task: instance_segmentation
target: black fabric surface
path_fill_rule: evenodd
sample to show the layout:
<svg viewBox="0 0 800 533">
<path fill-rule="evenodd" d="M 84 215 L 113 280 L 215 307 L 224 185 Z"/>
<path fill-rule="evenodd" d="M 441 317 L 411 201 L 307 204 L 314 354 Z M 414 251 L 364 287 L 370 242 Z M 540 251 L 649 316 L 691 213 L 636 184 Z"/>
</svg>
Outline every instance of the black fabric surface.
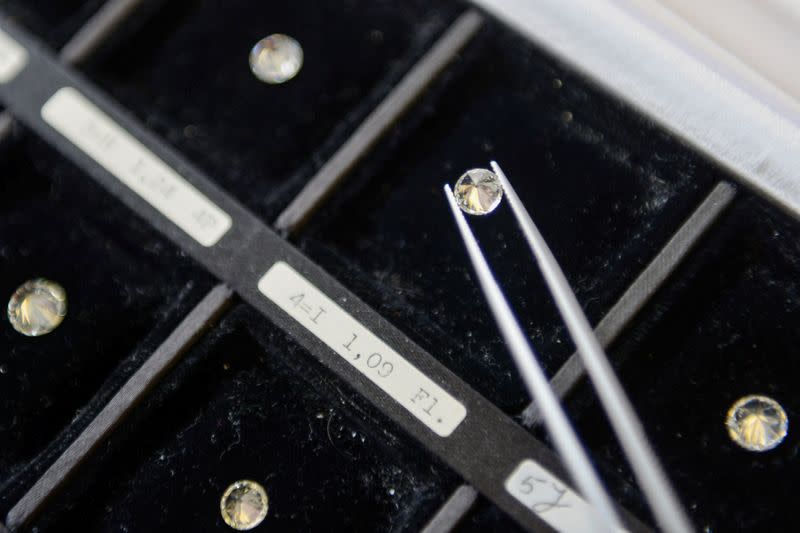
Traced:
<svg viewBox="0 0 800 533">
<path fill-rule="evenodd" d="M 488 500 L 480 495 L 475 504 L 459 523 L 456 529 L 457 533 L 479 533 L 488 531 L 510 533 L 525 531 L 519 525 L 508 517 Z"/>
<path fill-rule="evenodd" d="M 247 306 L 240 306 L 194 348 L 152 395 L 152 399 L 118 433 L 113 451 L 105 452 L 93 467 L 98 476 L 77 482 L 71 490 L 82 492 L 79 497 L 64 496 L 60 513 L 52 513 L 37 526 L 46 532 L 79 529 L 83 531 L 195 531 L 226 530 L 219 511 L 220 496 L 229 484 L 239 479 L 252 479 L 264 485 L 270 499 L 266 525 L 270 531 L 417 531 L 459 481 L 454 475 L 431 460 L 430 456 L 353 394 L 339 387 L 310 357 Z"/>
<path fill-rule="evenodd" d="M 629 108 L 612 99 L 504 27 L 491 21 L 428 93 L 363 162 L 295 240 L 300 247 L 371 306 L 509 414 L 517 414 L 528 401 L 481 296 L 440 189 L 467 170 L 498 159 L 547 238 L 593 323 L 599 320 L 718 179 L 728 177 Z M 211 331 L 34 524 L 40 531 L 224 531 L 218 500 L 226 485 L 242 477 L 262 481 L 270 496 L 269 528 L 278 531 L 417 531 L 461 481 L 250 308 L 241 305 Z M 147 23 L 141 16 L 119 33 L 120 47 L 109 46 L 82 69 L 89 77 L 267 221 L 271 221 L 465 5 L 446 2 L 359 0 L 279 2 L 179 0 L 150 3 Z M 796 395 L 799 229 L 795 220 L 745 192 L 610 353 L 653 442 L 699 530 L 788 531 L 797 478 Z M 0 327 L 0 514 L 4 514 L 215 281 L 40 141 L 20 132 L 0 149 L 0 295 L 8 296 L 25 280 L 42 275 L 64 284 L 69 298 L 68 318 L 54 333 L 36 340 L 20 336 L 3 317 Z M 548 372 L 554 372 L 573 349 L 505 204 L 494 215 L 469 220 Z M 615 498 L 645 521 L 653 522 L 589 386 L 584 383 L 566 404 Z M 753 393 L 769 394 L 782 403 L 790 417 L 789 436 L 776 450 L 762 454 L 745 453 L 729 440 L 723 424 L 727 409 L 738 397 Z M 102 3 L 92 0 L 7 1 L 0 6 L 54 47 L 60 46 Z M 304 47 L 305 64 L 297 78 L 281 86 L 268 86 L 251 75 L 246 58 L 255 41 L 275 31 L 293 35 Z M 516 525 L 482 497 L 460 526 L 459 531 L 513 531 Z"/>
<path fill-rule="evenodd" d="M 211 279 L 142 221 L 136 218 L 43 143 L 23 135 L 5 155 L 0 168 L 0 294 L 8 299 L 20 284 L 32 278 L 43 277 L 59 282 L 67 292 L 68 310 L 64 322 L 50 334 L 35 338 L 23 336 L 12 328 L 4 311 L 0 328 L 0 493 L 3 500 L 25 483 L 47 458 L 65 445 L 63 441 L 47 445 L 73 421 L 80 427 L 88 404 L 112 375 L 129 373 L 131 365 L 136 365 L 137 348 L 153 345 L 153 339 L 162 337 L 211 285 Z"/>
<path fill-rule="evenodd" d="M 403 331 L 507 412 L 517 414 L 529 401 L 482 297 L 442 191 L 443 183 L 453 184 L 467 168 L 486 167 L 493 158 L 499 161 L 551 246 L 593 323 L 598 321 L 707 192 L 715 172 L 667 136 L 547 58 L 510 31 L 491 26 L 482 31 L 437 93 L 416 110 L 427 117 L 420 124 L 394 134 L 395 150 L 368 163 L 298 238 L 300 246 Z M 469 219 L 489 261 L 549 373 L 556 371 L 573 349 L 508 207 L 502 204 L 494 214 Z"/>
<path fill-rule="evenodd" d="M 702 247 L 661 292 L 613 352 L 621 360 L 620 377 L 666 469 L 698 528 L 710 531 L 789 531 L 787 523 L 800 473 L 796 458 L 800 444 L 795 425 L 800 406 L 795 384 L 800 377 L 800 363 L 794 353 L 800 339 L 796 325 L 800 317 L 798 270 L 800 262 L 800 229 L 795 221 L 759 199 L 743 196 L 705 240 Z M 743 450 L 729 438 L 725 424 L 727 411 L 738 398 L 752 394 L 764 394 L 780 402 L 789 417 L 789 431 L 785 441 L 772 451 L 756 453 Z M 591 392 L 584 386 L 569 403 L 579 431 L 597 460 L 609 470 L 626 476 L 631 486 L 634 482 Z M 635 504 L 640 495 L 626 487 L 615 487 L 619 496 Z"/>
<path fill-rule="evenodd" d="M 40 36 L 46 43 L 57 49 L 64 45 L 69 39 L 103 4 L 105 0 L 0 0 L 0 8 L 18 22 Z"/>
<path fill-rule="evenodd" d="M 270 223 L 302 186 L 433 41 L 457 11 L 452 4 L 422 1 L 362 0 L 267 2 L 244 0 L 170 1 L 121 49 L 85 66 L 88 75 L 151 128 Z M 301 42 L 305 62 L 297 77 L 282 85 L 267 85 L 252 74 L 248 63 L 249 51 L 258 40 L 273 33 L 286 33 Z"/>
</svg>

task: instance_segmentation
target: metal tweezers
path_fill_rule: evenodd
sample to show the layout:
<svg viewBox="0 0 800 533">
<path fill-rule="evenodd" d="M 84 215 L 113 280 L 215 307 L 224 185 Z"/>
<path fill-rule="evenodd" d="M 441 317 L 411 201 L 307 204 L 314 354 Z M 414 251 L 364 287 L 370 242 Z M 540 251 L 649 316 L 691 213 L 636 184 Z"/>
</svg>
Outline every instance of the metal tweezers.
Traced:
<svg viewBox="0 0 800 533">
<path fill-rule="evenodd" d="M 609 361 L 564 274 L 556 259 L 499 165 L 493 161 L 491 167 L 500 180 L 504 193 L 580 356 L 584 366 L 644 495 L 660 527 L 670 533 L 686 533 L 693 529 L 653 450 L 648 442 L 642 426 Z M 485 297 L 526 387 L 543 415 L 545 425 L 562 460 L 578 489 L 594 508 L 599 521 L 598 526 L 608 531 L 625 531 L 616 509 L 567 417 L 519 323 L 492 272 L 464 215 L 458 206 L 449 185 L 444 185 L 445 193 Z"/>
</svg>

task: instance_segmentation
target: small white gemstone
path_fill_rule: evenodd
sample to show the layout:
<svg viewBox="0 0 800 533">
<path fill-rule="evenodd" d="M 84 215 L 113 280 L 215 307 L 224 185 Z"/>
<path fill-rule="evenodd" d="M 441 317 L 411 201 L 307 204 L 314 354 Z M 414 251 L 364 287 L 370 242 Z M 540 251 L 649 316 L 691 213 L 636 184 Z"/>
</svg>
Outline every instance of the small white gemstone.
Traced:
<svg viewBox="0 0 800 533">
<path fill-rule="evenodd" d="M 303 64 L 303 49 L 295 39 L 283 34 L 273 34 L 257 42 L 251 50 L 249 58 L 250 67 L 254 75 L 262 81 L 272 84 L 281 84 L 296 76 Z"/>
<path fill-rule="evenodd" d="M 37 278 L 26 282 L 18 288 L 9 300 L 7 311 L 9 320 L 14 329 L 25 336 L 39 336 L 47 334 L 60 325 L 66 315 L 67 307 L 66 291 L 59 284 L 43 278 Z"/>
<path fill-rule="evenodd" d="M 223 494 L 220 501 L 220 510 L 225 523 L 235 530 L 250 530 L 259 525 L 266 517 L 268 510 L 268 499 L 265 489 L 255 481 L 247 480 L 239 480 L 230 485 Z"/>
<path fill-rule="evenodd" d="M 726 424 L 730 438 L 740 446 L 748 450 L 760 452 L 770 450 L 782 442 L 788 432 L 788 421 L 786 413 L 780 404 L 769 397 L 758 395 L 750 395 L 740 399 L 728 410 Z"/>
<path fill-rule="evenodd" d="M 497 176 L 491 171 L 484 169 L 471 169 L 464 173 L 457 181 L 454 187 L 454 194 L 457 204 L 464 212 L 474 215 L 485 215 L 491 213 L 499 204 L 503 195 L 502 186 Z"/>
</svg>

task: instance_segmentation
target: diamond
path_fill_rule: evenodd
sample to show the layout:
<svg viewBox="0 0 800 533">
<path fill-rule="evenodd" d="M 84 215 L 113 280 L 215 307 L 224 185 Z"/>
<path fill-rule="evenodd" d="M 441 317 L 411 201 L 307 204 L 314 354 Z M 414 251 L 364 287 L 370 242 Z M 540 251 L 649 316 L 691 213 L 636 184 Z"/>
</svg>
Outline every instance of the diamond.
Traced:
<svg viewBox="0 0 800 533">
<path fill-rule="evenodd" d="M 788 432 L 788 421 L 786 413 L 779 403 L 769 397 L 758 395 L 750 395 L 740 399 L 728 410 L 726 424 L 730 438 L 740 446 L 748 450 L 760 452 L 770 450 L 782 442 Z"/>
<path fill-rule="evenodd" d="M 251 70 L 258 79 L 270 84 L 281 84 L 296 76 L 303 64 L 303 49 L 295 39 L 283 34 L 273 34 L 257 42 L 250 51 L 249 61 Z"/>
<path fill-rule="evenodd" d="M 503 189 L 498 177 L 491 171 L 484 169 L 471 169 L 464 173 L 457 181 L 454 188 L 454 194 L 457 204 L 464 212 L 474 215 L 485 215 L 491 213 L 499 204 L 503 195 Z"/>
<path fill-rule="evenodd" d="M 265 489 L 259 484 L 250 480 L 239 480 L 230 485 L 225 491 L 220 501 L 220 509 L 223 519 L 227 525 L 236 530 L 251 530 L 260 524 L 266 516 L 268 511 L 268 499 Z"/>
<path fill-rule="evenodd" d="M 41 336 L 50 332 L 60 325 L 66 315 L 67 307 L 66 292 L 63 287 L 52 281 L 42 278 L 37 278 L 26 282 L 18 288 L 10 298 L 7 310 L 9 321 L 16 331 L 27 336 Z"/>
</svg>

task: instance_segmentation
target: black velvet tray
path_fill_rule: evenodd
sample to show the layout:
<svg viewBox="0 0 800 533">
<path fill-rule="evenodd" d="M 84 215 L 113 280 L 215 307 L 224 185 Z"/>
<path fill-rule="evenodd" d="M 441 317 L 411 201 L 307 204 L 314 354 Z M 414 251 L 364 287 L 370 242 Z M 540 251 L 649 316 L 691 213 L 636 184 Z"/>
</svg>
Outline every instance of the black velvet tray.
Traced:
<svg viewBox="0 0 800 533">
<path fill-rule="evenodd" d="M 730 176 L 503 25 L 490 19 L 468 46 L 291 241 L 388 320 L 509 415 L 517 416 L 529 401 L 482 298 L 443 196 L 442 185 L 494 159 L 502 165 L 551 246 L 593 324 L 599 321 L 717 181 Z M 221 491 L 237 478 L 259 479 L 270 494 L 270 513 L 260 531 L 419 531 L 463 480 L 254 309 L 238 301 L 198 342 L 27 529 L 38 531 L 227 531 L 218 511 Z M 80 70 L 145 124 L 265 221 L 271 222 L 366 116 L 467 5 L 459 2 L 356 0 L 280 2 L 179 0 L 148 3 Z M 786 529 L 797 484 L 796 381 L 798 222 L 743 189 L 735 203 L 608 352 L 695 526 L 713 531 L 778 531 Z M 65 285 L 69 299 L 69 316 L 57 331 L 38 339 L 22 337 L 3 319 L 0 329 L 0 519 L 212 286 L 219 282 L 35 135 L 18 126 L 0 147 L 0 293 L 9 296 L 24 280 L 44 276 Z M 470 221 L 549 375 L 557 371 L 574 349 L 507 208 Z M 589 385 L 584 383 L 564 402 L 614 498 L 650 526 L 654 523 Z M 742 451 L 729 440 L 724 425 L 725 412 L 738 397 L 765 393 L 781 401 L 790 419 L 789 437 L 776 449 L 761 455 Z M 62 46 L 103 2 L 95 1 L 0 1 L 0 8 L 55 49 Z M 297 78 L 280 87 L 260 83 L 248 69 L 248 50 L 257 40 L 275 31 L 290 34 L 304 46 L 305 64 Z M 520 526 L 482 495 L 456 531 L 516 531 Z"/>
<path fill-rule="evenodd" d="M 169 1 L 123 48 L 88 63 L 83 69 L 100 86 L 128 108 L 152 130 L 173 145 L 259 216 L 270 223 L 311 176 L 433 41 L 457 11 L 453 4 L 414 0 L 403 2 L 402 8 L 390 0 L 320 2 L 312 0 L 262 3 L 245 0 Z M 248 58 L 251 47 L 260 39 L 276 31 L 291 35 L 303 44 L 304 66 L 292 83 L 277 87 L 260 82 L 249 70 Z"/>
<path fill-rule="evenodd" d="M 365 405 L 363 400 L 341 389 L 280 331 L 243 305 L 234 309 L 182 362 L 119 433 L 114 453 L 107 453 L 92 465 L 98 479 L 77 487 L 78 498 L 65 494 L 62 513 L 39 524 L 43 531 L 81 530 L 88 531 L 202 531 L 226 528 L 219 513 L 220 488 L 240 479 L 257 479 L 265 486 L 270 502 L 269 527 L 283 531 L 386 531 L 419 529 L 457 483 L 457 478 L 444 467 L 425 459 L 426 452 Z"/>
<path fill-rule="evenodd" d="M 48 44 L 56 49 L 62 47 L 103 4 L 103 0 L 1 0 L 0 5 L 4 12 L 37 34 Z"/>
<path fill-rule="evenodd" d="M 0 204 L 2 219 L 0 230 L 0 293 L 8 297 L 26 280 L 43 276 L 59 283 L 67 291 L 68 313 L 64 323 L 48 335 L 36 338 L 26 337 L 14 330 L 5 316 L 0 329 L 0 461 L 0 493 L 3 502 L 25 486 L 92 417 L 104 398 L 128 376 L 211 286 L 211 278 L 143 221 L 137 218 L 44 143 L 21 133 L 1 161 Z"/>
<path fill-rule="evenodd" d="M 753 530 L 786 531 L 787 510 L 791 504 L 799 473 L 796 457 L 800 440 L 792 425 L 800 409 L 795 384 L 800 377 L 800 364 L 792 354 L 800 339 L 796 324 L 799 312 L 797 268 L 800 263 L 799 229 L 797 222 L 760 199 L 744 195 L 705 239 L 703 246 L 658 295 L 614 351 L 620 364 L 620 377 L 696 525 L 711 531 Z M 789 432 L 784 442 L 772 451 L 758 453 L 742 450 L 729 439 L 725 425 L 726 412 L 738 398 L 753 394 L 764 394 L 780 402 L 789 419 Z M 634 483 L 588 388 L 584 386 L 569 403 L 579 430 L 593 452 L 611 471 L 624 472 L 630 484 Z M 626 497 L 638 497 L 625 488 Z"/>
<path fill-rule="evenodd" d="M 444 183 L 452 185 L 464 171 L 497 160 L 514 184 L 523 202 L 534 216 L 594 323 L 600 319 L 705 194 L 716 172 L 619 103 L 602 96 L 587 83 L 545 57 L 509 30 L 491 25 L 480 33 L 447 77 L 447 84 L 419 106 L 424 120 L 413 117 L 408 131 L 399 125 L 392 154 L 380 154 L 368 163 L 298 238 L 301 247 L 337 277 L 347 279 L 355 292 L 508 413 L 518 414 L 528 399 L 476 284 L 441 188 Z M 572 351 L 562 324 L 509 211 L 502 209 L 483 218 L 474 218 L 471 223 L 489 260 L 548 371 L 555 372 Z"/>
</svg>

